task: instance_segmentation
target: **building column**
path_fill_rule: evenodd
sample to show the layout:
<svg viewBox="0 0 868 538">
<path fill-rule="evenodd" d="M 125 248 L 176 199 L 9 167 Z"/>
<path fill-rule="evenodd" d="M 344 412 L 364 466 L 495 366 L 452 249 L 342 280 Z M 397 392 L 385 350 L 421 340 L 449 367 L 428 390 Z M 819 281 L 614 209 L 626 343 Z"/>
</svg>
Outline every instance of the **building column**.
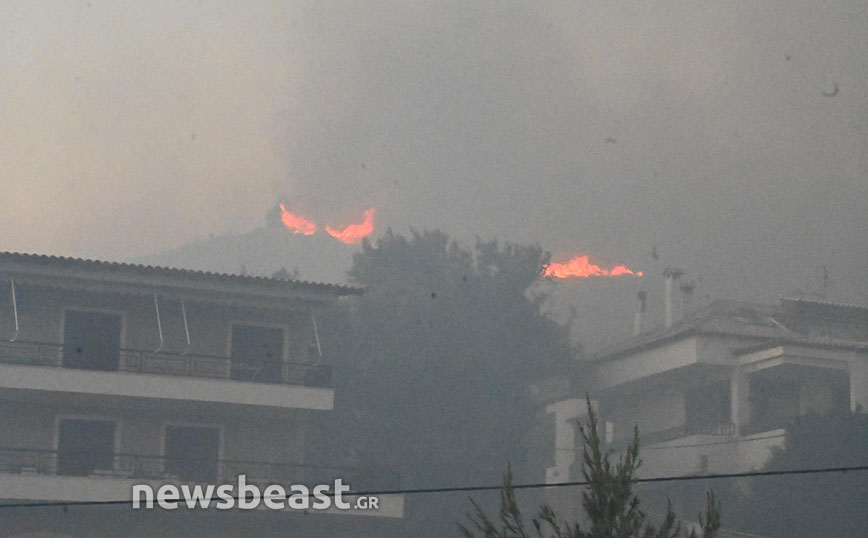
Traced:
<svg viewBox="0 0 868 538">
<path fill-rule="evenodd" d="M 852 412 L 860 409 L 864 412 L 868 412 L 868 358 L 861 354 L 853 352 L 849 362 L 850 394 L 850 404 Z"/>
<path fill-rule="evenodd" d="M 577 398 L 570 398 L 546 406 L 546 413 L 554 414 L 555 424 L 555 437 L 554 441 L 555 465 L 546 469 L 546 483 L 556 483 L 570 480 L 570 470 L 577 456 L 576 440 L 579 426 L 578 419 L 586 414 L 584 400 Z"/>
<path fill-rule="evenodd" d="M 739 437 L 742 427 L 750 423 L 749 379 L 746 373 L 738 366 L 736 366 L 731 377 L 731 421 L 735 428 L 735 435 Z"/>
</svg>

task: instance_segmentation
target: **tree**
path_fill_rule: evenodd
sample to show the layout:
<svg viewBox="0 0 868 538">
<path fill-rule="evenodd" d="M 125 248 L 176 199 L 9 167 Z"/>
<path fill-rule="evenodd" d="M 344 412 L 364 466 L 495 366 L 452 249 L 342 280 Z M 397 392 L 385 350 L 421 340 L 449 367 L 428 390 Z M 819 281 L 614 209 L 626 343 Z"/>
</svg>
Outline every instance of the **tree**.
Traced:
<svg viewBox="0 0 868 538">
<path fill-rule="evenodd" d="M 868 490 L 865 472 L 789 475 L 753 478 L 727 494 L 726 500 L 738 522 L 737 529 L 767 536 L 786 538 L 841 537 L 868 536 L 868 521 L 863 517 Z M 787 426 L 784 446 L 773 450 L 772 455 L 764 470 L 782 471 L 868 465 L 868 414 L 846 410 L 838 410 L 824 415 L 810 414 L 799 417 Z"/>
<path fill-rule="evenodd" d="M 560 521 L 551 508 L 544 505 L 532 523 L 537 536 L 555 538 L 675 538 L 683 533 L 670 506 L 659 529 L 646 522 L 646 515 L 639 507 L 639 500 L 633 491 L 637 471 L 641 463 L 639 456 L 638 429 L 634 430 L 634 437 L 620 461 L 613 466 L 610 460 L 611 453 L 602 451 L 598 430 L 598 419 L 589 399 L 588 402 L 588 425 L 581 429 L 583 440 L 583 454 L 582 473 L 588 488 L 582 494 L 582 502 L 589 528 L 584 531 L 580 522 Z M 498 527 L 478 504 L 473 501 L 474 513 L 468 515 L 473 527 L 485 538 L 527 538 L 531 536 L 525 528 L 512 483 L 512 472 L 508 469 L 504 477 Z M 713 494 L 707 493 L 705 515 L 699 514 L 700 535 L 692 529 L 689 538 L 715 538 L 720 527 L 720 510 Z M 465 538 L 476 538 L 475 533 L 466 526 L 458 525 Z"/>
<path fill-rule="evenodd" d="M 453 486 L 490 482 L 512 460 L 518 473 L 542 468 L 542 464 L 527 465 L 524 441 L 537 411 L 529 387 L 533 380 L 565 371 L 575 361 L 566 330 L 540 313 L 542 297 L 532 297 L 526 290 L 537 281 L 548 256 L 536 245 L 501 244 L 478 240 L 473 248 L 466 248 L 439 231 L 413 232 L 408 236 L 387 232 L 373 245 L 366 242 L 355 258 L 349 277 L 367 290 L 351 307 L 332 312 L 319 323 L 325 353 L 333 358 L 336 384 L 335 423 L 311 456 L 337 461 L 342 458 L 327 451 L 350 450 L 358 467 L 375 466 L 400 474 L 403 487 Z M 409 499 L 400 535 L 441 536 L 453 529 L 449 516 L 461 508 L 461 498 L 444 496 L 435 498 Z"/>
</svg>

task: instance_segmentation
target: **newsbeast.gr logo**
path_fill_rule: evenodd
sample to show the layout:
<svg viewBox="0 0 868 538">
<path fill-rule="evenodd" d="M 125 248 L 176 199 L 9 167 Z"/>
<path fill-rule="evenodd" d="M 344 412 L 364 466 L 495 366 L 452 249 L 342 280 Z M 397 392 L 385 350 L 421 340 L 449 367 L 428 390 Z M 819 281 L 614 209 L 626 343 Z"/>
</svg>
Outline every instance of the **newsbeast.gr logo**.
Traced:
<svg viewBox="0 0 868 538">
<path fill-rule="evenodd" d="M 220 510 L 238 509 L 247 510 L 263 507 L 274 510 L 292 509 L 297 510 L 327 510 L 333 507 L 338 510 L 378 510 L 379 498 L 371 496 L 354 496 L 352 503 L 344 498 L 351 488 L 340 479 L 336 479 L 333 484 L 323 484 L 312 487 L 296 484 L 285 487 L 279 484 L 271 484 L 261 490 L 259 486 L 247 483 L 246 475 L 238 475 L 237 484 L 229 483 L 218 485 L 183 485 L 166 484 L 159 486 L 155 491 L 153 486 L 148 484 L 134 484 L 132 490 L 132 508 L 137 509 L 153 509 L 155 505 L 166 510 L 173 510 L 181 507 L 206 509 L 210 507 Z"/>
</svg>

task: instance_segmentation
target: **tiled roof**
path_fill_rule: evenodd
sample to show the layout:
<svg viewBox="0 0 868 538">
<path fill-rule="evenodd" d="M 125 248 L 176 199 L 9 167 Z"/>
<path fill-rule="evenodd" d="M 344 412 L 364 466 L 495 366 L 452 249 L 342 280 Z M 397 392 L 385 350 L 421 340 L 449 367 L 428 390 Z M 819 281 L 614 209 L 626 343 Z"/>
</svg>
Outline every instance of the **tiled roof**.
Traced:
<svg viewBox="0 0 868 538">
<path fill-rule="evenodd" d="M 18 264 L 54 270 L 80 270 L 90 272 L 106 272 L 119 278 L 130 277 L 158 277 L 172 280 L 179 284 L 194 282 L 214 284 L 226 284 L 248 286 L 261 290 L 268 289 L 281 292 L 296 291 L 340 296 L 362 294 L 363 288 L 357 287 L 278 278 L 220 273 L 147 265 L 37 254 L 9 252 L 0 252 L 0 272 L 4 269 L 3 264 Z"/>
<path fill-rule="evenodd" d="M 683 337 L 698 334 L 711 334 L 740 337 L 750 340 L 762 339 L 765 345 L 794 344 L 802 345 L 840 347 L 854 349 L 868 350 L 868 341 L 861 339 L 852 339 L 810 336 L 790 329 L 787 311 L 791 309 L 787 302 L 804 301 L 800 299 L 788 299 L 777 305 L 758 304 L 738 301 L 717 301 L 698 311 L 674 323 L 669 327 L 663 327 L 641 334 L 596 353 L 591 357 L 591 361 L 604 360 L 621 356 Z M 835 305 L 831 303 L 820 303 L 827 307 L 868 309 L 854 305 Z"/>
<path fill-rule="evenodd" d="M 864 319 L 868 319 L 868 305 L 864 305 L 832 302 L 820 299 L 801 297 L 790 297 L 781 299 L 782 308 L 791 311 L 825 313 L 837 313 L 838 315 L 857 316 Z"/>
</svg>

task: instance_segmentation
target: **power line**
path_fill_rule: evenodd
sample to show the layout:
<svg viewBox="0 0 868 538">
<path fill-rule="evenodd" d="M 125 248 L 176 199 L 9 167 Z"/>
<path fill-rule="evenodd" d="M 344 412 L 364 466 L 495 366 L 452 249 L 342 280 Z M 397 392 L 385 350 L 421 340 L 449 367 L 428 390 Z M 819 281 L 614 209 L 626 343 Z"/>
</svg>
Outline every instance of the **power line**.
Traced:
<svg viewBox="0 0 868 538">
<path fill-rule="evenodd" d="M 720 445 L 744 443 L 777 438 L 784 438 L 786 434 L 776 434 L 774 435 L 764 436 L 748 438 L 732 439 L 727 440 L 702 443 L 658 446 L 642 446 L 640 450 L 661 450 L 681 448 L 688 448 Z M 578 448 L 556 447 L 554 451 L 562 451 L 579 453 L 582 449 Z"/>
<path fill-rule="evenodd" d="M 778 434 L 766 436 L 727 440 L 702 443 L 690 444 L 659 446 L 649 446 L 643 447 L 643 450 L 661 450 L 679 448 L 686 448 L 711 446 L 742 443 L 779 438 L 784 438 L 786 434 Z"/>
<path fill-rule="evenodd" d="M 839 473 L 868 471 L 868 465 L 848 466 L 805 469 L 752 471 L 737 473 L 723 473 L 699 475 L 675 475 L 633 479 L 634 484 L 648 483 L 677 482 L 685 481 L 782 476 Z M 501 490 L 503 485 L 485 485 L 483 486 L 465 486 L 430 488 L 418 488 L 383 490 L 366 490 L 345 492 L 347 496 L 370 496 L 403 495 L 495 491 Z M 0 504 L 0 509 L 15 508 L 89 506 L 131 504 L 133 500 L 108 500 L 104 501 L 60 501 Z M 516 490 L 588 486 L 588 481 L 568 481 L 570 482 L 513 484 L 512 488 Z M 236 501 L 243 497 L 230 497 Z M 335 493 L 329 492 L 323 494 L 331 496 Z"/>
</svg>

